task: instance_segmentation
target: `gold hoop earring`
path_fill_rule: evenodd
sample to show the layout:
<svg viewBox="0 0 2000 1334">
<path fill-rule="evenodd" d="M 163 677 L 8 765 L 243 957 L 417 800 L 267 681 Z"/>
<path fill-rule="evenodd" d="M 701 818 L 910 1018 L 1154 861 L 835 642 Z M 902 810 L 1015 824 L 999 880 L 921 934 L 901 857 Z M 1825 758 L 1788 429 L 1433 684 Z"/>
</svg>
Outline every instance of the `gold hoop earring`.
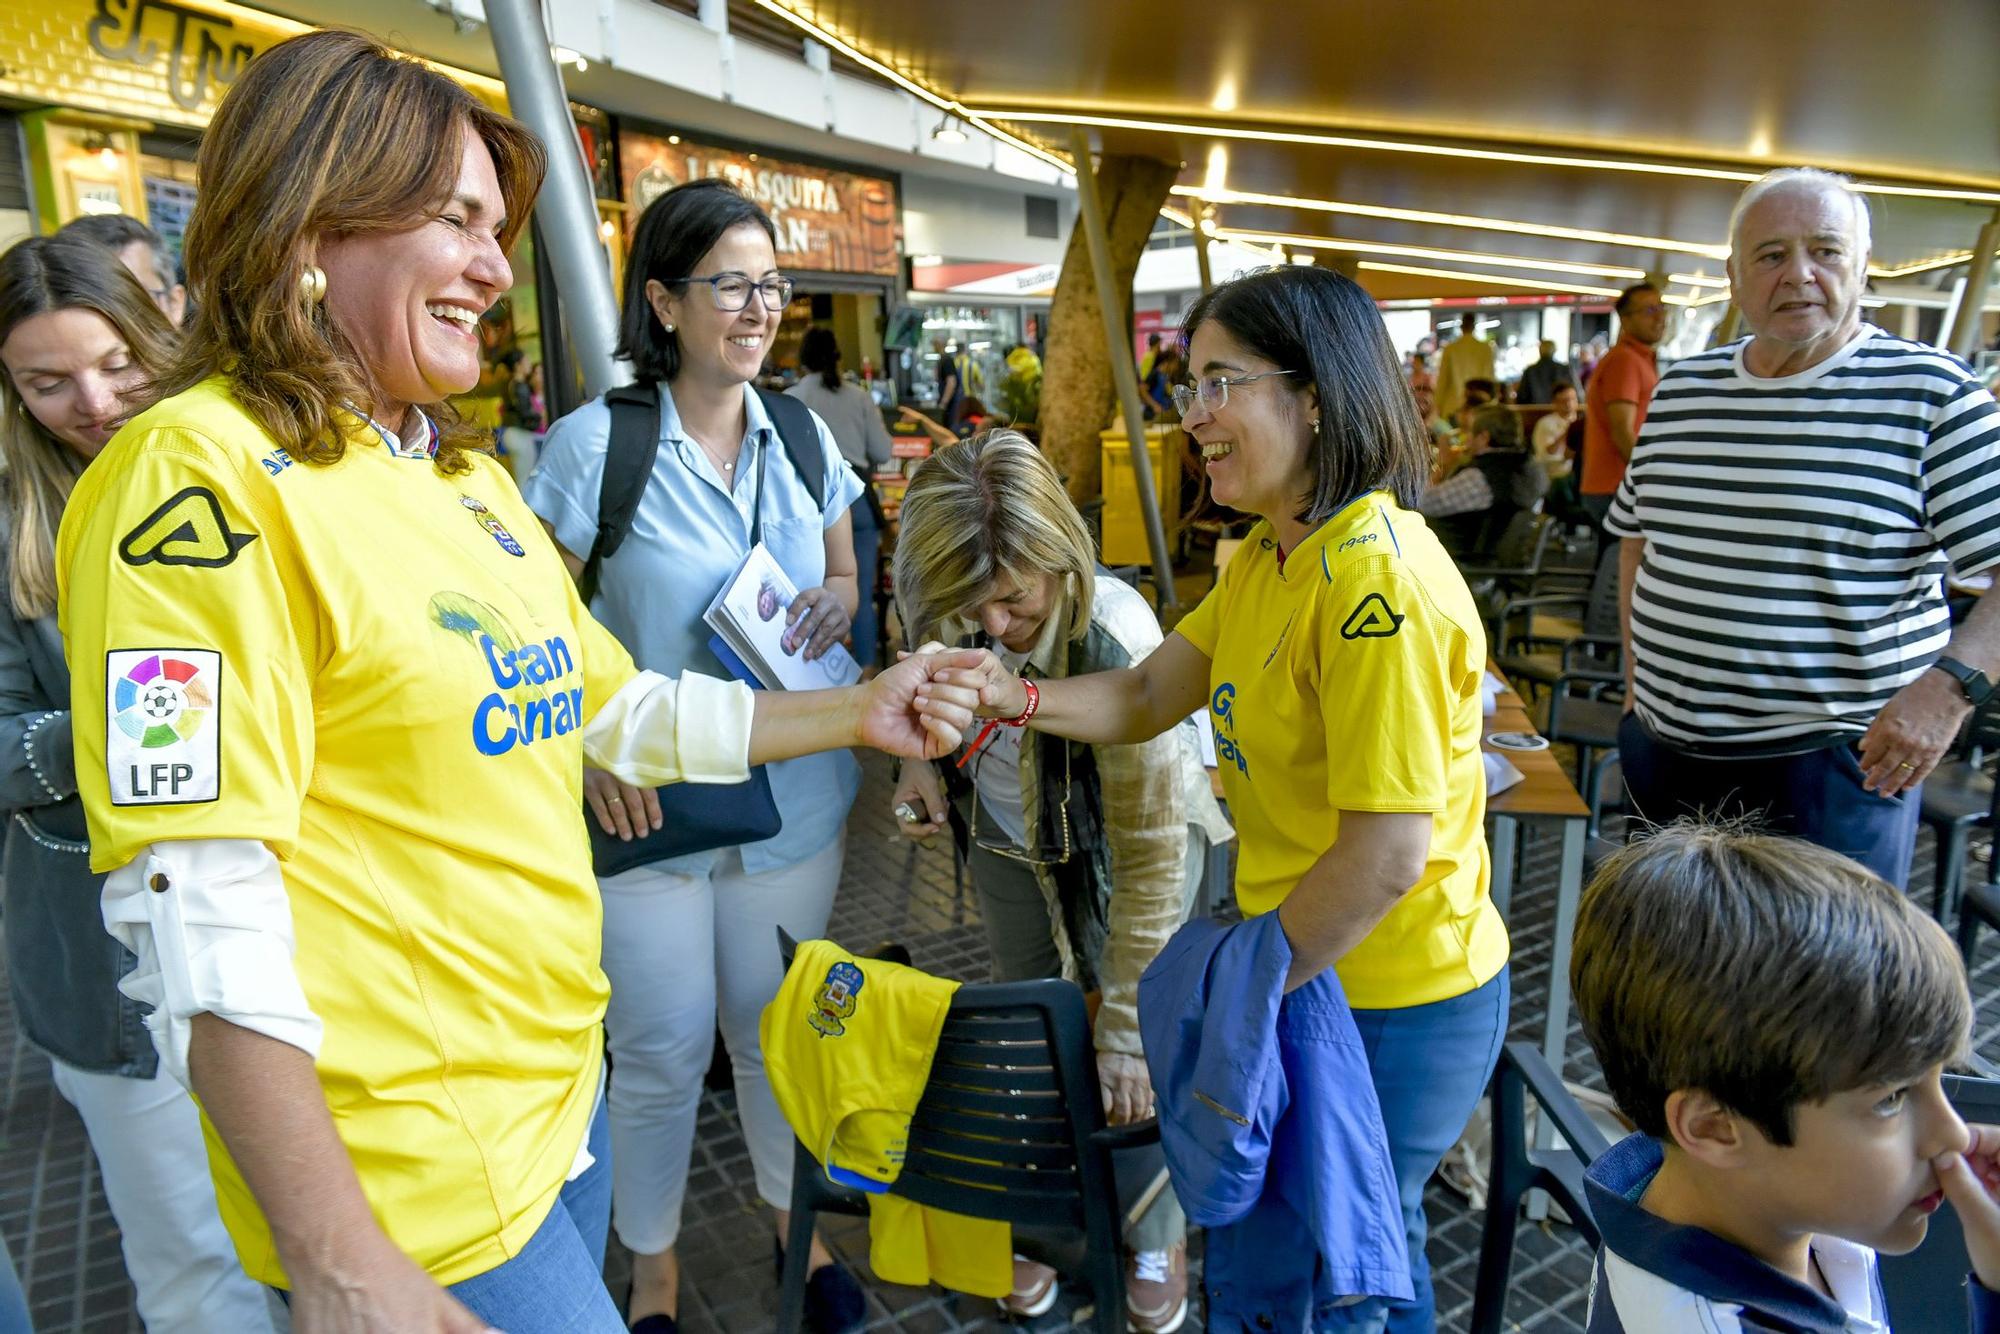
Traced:
<svg viewBox="0 0 2000 1334">
<path fill-rule="evenodd" d="M 308 306 L 316 306 L 323 301 L 327 290 L 327 278 L 324 270 L 315 265 L 307 265 L 300 275 L 299 284 L 300 291 Z"/>
</svg>

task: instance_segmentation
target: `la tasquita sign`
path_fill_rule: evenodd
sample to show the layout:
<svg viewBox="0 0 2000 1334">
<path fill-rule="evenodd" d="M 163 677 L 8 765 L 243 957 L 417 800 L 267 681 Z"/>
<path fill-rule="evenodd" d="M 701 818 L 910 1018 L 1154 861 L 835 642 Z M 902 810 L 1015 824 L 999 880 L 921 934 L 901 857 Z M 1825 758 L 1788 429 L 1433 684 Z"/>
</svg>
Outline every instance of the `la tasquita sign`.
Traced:
<svg viewBox="0 0 2000 1334">
<path fill-rule="evenodd" d="M 633 226 L 648 205 L 671 188 L 691 180 L 713 177 L 728 180 L 770 213 L 777 231 L 776 247 L 781 268 L 894 276 L 898 273 L 901 238 L 900 218 L 894 184 L 886 179 L 728 150 L 621 130 L 620 149 L 629 221 Z"/>
</svg>

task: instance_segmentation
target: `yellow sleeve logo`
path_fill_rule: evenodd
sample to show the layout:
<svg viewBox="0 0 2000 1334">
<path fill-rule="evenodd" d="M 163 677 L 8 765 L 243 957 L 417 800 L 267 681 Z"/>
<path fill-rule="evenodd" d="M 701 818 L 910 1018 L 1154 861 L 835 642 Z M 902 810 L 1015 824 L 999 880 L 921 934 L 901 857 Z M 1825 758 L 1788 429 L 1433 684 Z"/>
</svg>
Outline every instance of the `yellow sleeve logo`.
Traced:
<svg viewBox="0 0 2000 1334">
<path fill-rule="evenodd" d="M 139 523 L 119 544 L 119 554 L 128 565 L 141 566 L 149 564 L 219 568 L 229 565 L 243 548 L 256 539 L 254 534 L 236 533 L 229 528 L 216 495 L 204 486 L 182 489 Z"/>
<path fill-rule="evenodd" d="M 1371 592 L 1358 605 L 1343 624 L 1340 631 L 1342 638 L 1352 640 L 1363 638 L 1387 638 L 1397 634 L 1406 617 L 1393 611 L 1380 593 Z"/>
</svg>

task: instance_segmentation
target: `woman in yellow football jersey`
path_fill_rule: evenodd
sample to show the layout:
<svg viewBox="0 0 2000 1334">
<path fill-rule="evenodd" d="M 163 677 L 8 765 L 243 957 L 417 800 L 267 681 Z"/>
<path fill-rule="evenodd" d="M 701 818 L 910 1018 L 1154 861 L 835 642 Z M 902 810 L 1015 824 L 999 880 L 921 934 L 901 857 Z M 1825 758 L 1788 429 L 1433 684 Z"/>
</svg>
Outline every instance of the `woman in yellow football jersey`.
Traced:
<svg viewBox="0 0 2000 1334">
<path fill-rule="evenodd" d="M 1096 744 L 1152 738 L 1206 703 L 1214 722 L 1222 781 L 1240 836 L 1236 898 L 1246 914 L 1276 911 L 1294 953 L 1288 987 L 1335 968 L 1367 1048 L 1403 1206 L 1416 1300 L 1388 1313 L 1392 1331 L 1433 1327 L 1422 1187 L 1479 1100 L 1506 1031 L 1508 938 L 1488 895 L 1479 695 L 1486 650 L 1479 616 L 1461 577 L 1412 505 L 1423 486 L 1426 454 L 1422 430 L 1376 307 L 1360 287 L 1328 270 L 1288 267 L 1236 279 L 1200 299 L 1184 321 L 1192 383 L 1173 386 L 1184 427 L 1200 447 L 1217 502 L 1262 518 L 1211 594 L 1143 661 L 1124 670 L 1025 684 L 989 653 L 956 658 L 939 682 L 981 687 L 984 714 Z"/>
<path fill-rule="evenodd" d="M 478 383 L 481 316 L 513 283 L 506 251 L 525 223 L 544 169 L 534 136 L 439 73 L 354 31 L 315 31 L 272 47 L 231 87 L 202 143 L 200 195 L 184 243 L 197 314 L 157 404 L 128 421 L 78 481 L 57 542 L 61 619 L 70 658 L 77 775 L 108 926 L 139 958 L 123 989 L 147 1006 L 163 1066 L 194 1090 L 208 1123 L 218 1205 L 251 1277 L 287 1289 L 298 1334 L 558 1329 L 624 1334 L 600 1273 L 609 1199 L 601 1089 L 600 907 L 580 810 L 584 760 L 633 782 L 741 781 L 750 765 L 861 741 L 917 755 L 958 744 L 949 721 L 925 730 L 908 705 L 924 669 L 886 673 L 866 690 L 793 694 L 641 671 L 581 605 L 563 563 L 502 466 L 457 428 L 443 400 Z"/>
</svg>

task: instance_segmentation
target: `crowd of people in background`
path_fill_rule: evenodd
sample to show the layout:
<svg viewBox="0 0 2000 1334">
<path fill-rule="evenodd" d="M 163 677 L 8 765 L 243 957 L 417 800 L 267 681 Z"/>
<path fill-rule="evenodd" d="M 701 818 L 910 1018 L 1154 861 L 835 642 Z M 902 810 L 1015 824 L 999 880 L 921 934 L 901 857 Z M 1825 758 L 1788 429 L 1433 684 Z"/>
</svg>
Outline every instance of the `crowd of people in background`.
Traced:
<svg viewBox="0 0 2000 1334">
<path fill-rule="evenodd" d="M 809 1328 L 851 1334 L 867 1315 L 860 1276 L 789 1219 L 796 1136 L 767 1070 L 765 1024 L 787 974 L 777 940 L 826 934 L 860 782 L 859 745 L 899 757 L 889 818 L 912 840 L 948 833 L 968 873 L 997 981 L 1066 978 L 1096 997 L 1091 1043 L 1104 1119 L 1161 1122 L 1161 1144 L 1129 1168 L 1171 1179 L 1123 1232 L 1127 1327 L 1171 1334 L 1191 1311 L 1187 1229 L 1234 1191 L 1246 1206 L 1208 1225 L 1204 1285 L 1210 1330 L 1434 1330 L 1423 1189 L 1482 1099 L 1509 1025 L 1512 941 L 1492 893 L 1481 741 L 1487 627 L 1457 562 L 1492 550 L 1523 514 L 1567 514 L 1619 574 L 1625 711 L 1617 740 L 1633 814 L 1664 829 L 1605 861 L 1578 914 L 1572 978 L 1586 1032 L 1633 1134 L 1590 1169 L 1602 1227 L 1593 1327 L 1885 1327 L 1874 1250 L 1909 1250 L 1947 1197 L 1965 1224 L 1976 1327 L 2000 1331 L 2000 1130 L 1961 1123 L 1940 1080 L 1970 1042 L 1964 962 L 1905 897 L 1921 786 L 2000 675 L 2000 597 L 1953 623 L 1939 580 L 2000 567 L 2000 408 L 1962 362 L 1863 321 L 1869 213 L 1841 177 L 1793 168 L 1752 183 L 1730 219 L 1729 282 L 1749 336 L 1661 367 L 1669 309 L 1650 282 L 1618 296 L 1618 338 L 1589 366 L 1547 343 L 1510 386 L 1471 312 L 1437 361 L 1399 357 L 1369 293 L 1329 268 L 1283 265 L 1207 291 L 1137 369 L 1148 415 L 1180 422 L 1215 499 L 1249 526 L 1210 595 L 1174 626 L 1106 570 L 1055 466 L 1024 433 L 970 429 L 972 366 L 940 348 L 934 450 L 904 494 L 891 560 L 899 654 L 875 603 L 887 524 L 866 480 L 892 457 L 883 414 L 826 328 L 811 329 L 784 395 L 757 386 L 791 291 L 767 212 L 723 180 L 689 181 L 647 206 L 627 258 L 618 349 L 637 379 L 551 422 L 539 363 L 503 356 L 502 425 L 538 450 L 522 487 L 449 403 L 482 381 L 478 318 L 500 298 L 545 165 L 539 141 L 438 72 L 351 31 L 280 42 L 230 86 L 204 142 L 184 265 L 135 220 L 97 216 L 0 253 L 1 756 L 7 968 L 17 1018 L 87 1127 L 150 1330 L 676 1332 L 695 1114 L 719 1031 L 776 1263 L 805 1251 Z M 715 594 L 761 554 L 783 574 L 781 651 L 812 663 L 852 648 L 862 679 L 829 691 L 751 690 L 704 617 Z M 1029 1319 L 1055 1304 L 1057 1270 L 1016 1253 L 1002 1310 Z M 1211 918 L 1210 848 L 1234 839 L 1234 923 Z M 1303 1155 L 1246 1185 L 1245 1128 Z M 612 1231 L 634 1258 L 623 1310 L 602 1281 Z"/>
</svg>

